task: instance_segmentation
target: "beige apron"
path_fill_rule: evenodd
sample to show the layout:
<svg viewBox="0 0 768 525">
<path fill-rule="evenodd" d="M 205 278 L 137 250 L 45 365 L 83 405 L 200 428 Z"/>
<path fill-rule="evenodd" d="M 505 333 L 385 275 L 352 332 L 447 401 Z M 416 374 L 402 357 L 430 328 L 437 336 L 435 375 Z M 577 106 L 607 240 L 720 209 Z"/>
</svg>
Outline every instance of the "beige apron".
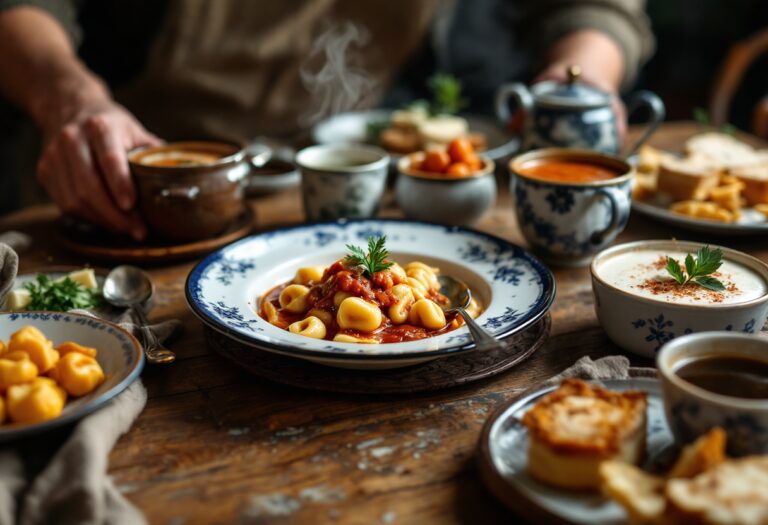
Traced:
<svg viewBox="0 0 768 525">
<path fill-rule="evenodd" d="M 137 81 L 115 95 L 152 131 L 167 140 L 210 138 L 242 141 L 260 135 L 296 141 L 318 119 L 336 112 L 372 106 L 379 99 L 399 68 L 427 34 L 438 0 L 216 0 L 172 0 L 167 16 L 144 71 Z"/>
</svg>

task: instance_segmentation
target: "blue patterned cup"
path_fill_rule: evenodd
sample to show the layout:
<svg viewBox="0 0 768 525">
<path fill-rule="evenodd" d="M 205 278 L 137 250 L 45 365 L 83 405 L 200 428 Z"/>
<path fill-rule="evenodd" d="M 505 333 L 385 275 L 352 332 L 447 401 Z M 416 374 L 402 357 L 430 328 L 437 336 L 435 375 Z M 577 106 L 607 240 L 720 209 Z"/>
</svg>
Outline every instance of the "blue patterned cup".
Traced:
<svg viewBox="0 0 768 525">
<path fill-rule="evenodd" d="M 629 216 L 633 168 L 620 158 L 587 150 L 549 148 L 533 151 L 516 157 L 510 161 L 511 187 L 519 228 L 531 247 L 550 263 L 563 266 L 582 266 L 588 264 L 594 254 L 606 247 L 625 227 Z M 583 164 L 611 171 L 616 175 L 606 180 L 587 182 L 563 182 L 536 178 L 529 173 L 531 166 L 553 162 L 563 162 Z"/>
<path fill-rule="evenodd" d="M 662 385 L 665 413 L 670 428 L 680 444 L 691 442 L 714 427 L 722 427 L 727 435 L 727 449 L 730 455 L 768 454 L 768 399 L 739 398 L 720 394 L 704 389 L 681 378 L 677 373 L 681 367 L 698 359 L 710 357 L 729 357 L 744 358 L 768 363 L 768 340 L 756 336 L 729 332 L 706 332 L 679 337 L 665 345 L 658 354 L 657 365 Z"/>
<path fill-rule="evenodd" d="M 302 194 L 306 221 L 330 220 L 345 218 L 369 218 L 377 215 L 385 187 L 390 160 L 389 155 L 382 149 L 370 146 L 347 144 L 328 144 L 308 147 L 298 152 L 294 161 L 301 168 L 302 184 Z"/>
</svg>

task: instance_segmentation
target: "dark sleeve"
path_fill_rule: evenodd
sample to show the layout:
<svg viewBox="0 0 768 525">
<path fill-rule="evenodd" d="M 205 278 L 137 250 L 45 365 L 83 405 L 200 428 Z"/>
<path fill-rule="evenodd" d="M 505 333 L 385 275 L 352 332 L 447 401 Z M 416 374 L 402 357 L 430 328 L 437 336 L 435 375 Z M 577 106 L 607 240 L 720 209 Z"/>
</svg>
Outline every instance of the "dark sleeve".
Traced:
<svg viewBox="0 0 768 525">
<path fill-rule="evenodd" d="M 617 43 L 622 51 L 625 61 L 624 88 L 634 82 L 639 69 L 650 57 L 654 51 L 655 43 L 648 18 L 644 10 L 646 0 L 523 0 L 525 22 L 523 26 L 528 28 L 524 35 L 534 54 L 539 60 L 543 60 L 548 49 L 557 39 L 570 32 L 586 29 L 593 29 L 603 32 Z"/>
<path fill-rule="evenodd" d="M 79 45 L 81 38 L 81 31 L 77 19 L 77 14 L 80 3 L 78 0 L 0 0 L 0 11 L 4 11 L 15 7 L 24 6 L 36 7 L 48 13 L 61 24 L 71 39 L 75 48 Z"/>
</svg>

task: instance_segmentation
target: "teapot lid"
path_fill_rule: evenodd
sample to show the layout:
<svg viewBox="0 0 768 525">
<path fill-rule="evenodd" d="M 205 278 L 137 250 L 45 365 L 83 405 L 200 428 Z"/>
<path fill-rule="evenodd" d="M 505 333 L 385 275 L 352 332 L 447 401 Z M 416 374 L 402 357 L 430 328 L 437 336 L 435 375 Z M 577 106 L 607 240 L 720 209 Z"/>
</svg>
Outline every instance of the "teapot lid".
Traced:
<svg viewBox="0 0 768 525">
<path fill-rule="evenodd" d="M 611 102 L 611 95 L 594 87 L 578 81 L 581 74 L 581 68 L 577 65 L 572 65 L 567 68 L 568 80 L 564 83 L 549 81 L 541 82 L 533 87 L 532 91 L 537 104 L 552 107 L 564 107 L 576 109 L 586 109 L 598 107 L 609 106 Z"/>
</svg>

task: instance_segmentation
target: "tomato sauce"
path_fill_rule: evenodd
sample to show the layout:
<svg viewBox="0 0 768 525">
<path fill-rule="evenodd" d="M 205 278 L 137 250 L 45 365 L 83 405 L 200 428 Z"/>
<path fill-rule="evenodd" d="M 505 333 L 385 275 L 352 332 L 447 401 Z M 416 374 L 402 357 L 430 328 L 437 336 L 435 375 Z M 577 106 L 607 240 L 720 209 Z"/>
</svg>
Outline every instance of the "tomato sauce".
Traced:
<svg viewBox="0 0 768 525">
<path fill-rule="evenodd" d="M 525 163 L 517 170 L 521 175 L 543 180 L 549 181 L 569 183 L 585 183 L 603 181 L 613 179 L 621 174 L 616 171 L 604 166 L 586 162 L 572 161 L 548 161 L 533 161 Z"/>
<path fill-rule="evenodd" d="M 408 324 L 394 325 L 386 314 L 386 309 L 397 301 L 391 293 L 392 286 L 400 283 L 398 277 L 390 272 L 377 272 L 371 280 L 347 269 L 344 265 L 337 262 L 326 270 L 322 283 L 311 287 L 307 300 L 310 307 L 328 311 L 331 315 L 331 324 L 327 327 L 326 340 L 332 340 L 338 333 L 362 339 L 372 339 L 380 343 L 393 343 L 417 340 L 440 335 L 462 326 L 463 322 L 458 314 L 446 314 L 446 326 L 436 330 L 430 330 L 423 327 Z M 333 297 L 339 290 L 361 298 L 378 305 L 382 310 L 382 325 L 373 332 L 361 332 L 354 330 L 341 330 L 336 322 L 337 309 L 334 305 Z M 259 302 L 259 316 L 268 320 L 264 307 L 264 303 L 271 303 L 278 311 L 277 327 L 287 330 L 289 325 L 305 318 L 307 313 L 295 314 L 280 309 L 279 298 L 281 292 L 291 283 L 287 282 L 275 287 L 264 294 Z M 431 290 L 427 297 L 439 304 L 445 304 L 448 298 Z"/>
</svg>

